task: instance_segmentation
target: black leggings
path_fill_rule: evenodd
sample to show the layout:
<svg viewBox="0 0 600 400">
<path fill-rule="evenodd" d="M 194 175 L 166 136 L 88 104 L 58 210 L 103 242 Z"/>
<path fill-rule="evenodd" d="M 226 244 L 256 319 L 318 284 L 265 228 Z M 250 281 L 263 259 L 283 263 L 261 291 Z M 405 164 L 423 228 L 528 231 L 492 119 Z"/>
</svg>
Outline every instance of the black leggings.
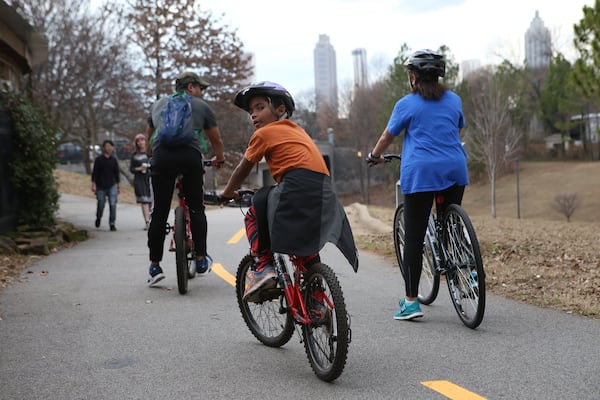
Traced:
<svg viewBox="0 0 600 400">
<path fill-rule="evenodd" d="M 183 184 L 185 199 L 190 212 L 190 225 L 196 255 L 205 256 L 207 244 L 207 223 L 203 198 L 203 179 L 204 171 L 201 152 L 191 147 L 182 147 L 178 148 L 160 148 L 153 151 L 151 181 L 153 192 L 154 202 L 151 214 L 151 221 L 148 231 L 148 244 L 150 261 L 162 261 L 167 220 L 169 215 L 173 196 L 175 181 L 178 174 L 183 174 Z"/>
<path fill-rule="evenodd" d="M 427 228 L 429 216 L 435 196 L 443 198 L 443 202 L 435 205 L 443 212 L 449 204 L 461 204 L 465 186 L 456 186 L 437 192 L 422 192 L 410 194 L 404 196 L 404 211 L 405 239 L 403 265 L 401 266 L 405 283 L 406 297 L 417 297 L 419 283 L 422 267 L 423 248 L 425 233 Z"/>
</svg>

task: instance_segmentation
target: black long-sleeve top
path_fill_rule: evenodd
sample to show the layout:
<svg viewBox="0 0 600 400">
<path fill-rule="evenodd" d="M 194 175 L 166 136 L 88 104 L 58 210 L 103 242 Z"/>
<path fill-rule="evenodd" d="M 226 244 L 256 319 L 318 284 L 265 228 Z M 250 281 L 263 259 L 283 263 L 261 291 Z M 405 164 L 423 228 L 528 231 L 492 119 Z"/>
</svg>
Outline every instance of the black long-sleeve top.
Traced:
<svg viewBox="0 0 600 400">
<path fill-rule="evenodd" d="M 92 181 L 96 183 L 96 187 L 107 189 L 120 182 L 120 174 L 117 159 L 113 156 L 107 157 L 103 154 L 95 159 L 91 177 Z"/>
</svg>

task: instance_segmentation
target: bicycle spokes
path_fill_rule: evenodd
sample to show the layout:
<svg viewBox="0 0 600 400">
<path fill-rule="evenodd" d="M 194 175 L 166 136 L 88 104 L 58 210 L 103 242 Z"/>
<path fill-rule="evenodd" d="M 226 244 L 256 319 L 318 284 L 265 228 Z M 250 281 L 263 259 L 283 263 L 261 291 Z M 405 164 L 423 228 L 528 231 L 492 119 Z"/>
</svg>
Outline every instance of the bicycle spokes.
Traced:
<svg viewBox="0 0 600 400">
<path fill-rule="evenodd" d="M 444 221 L 444 257 L 446 264 L 446 278 L 452 301 L 459 316 L 465 325 L 471 328 L 475 328 L 482 322 L 485 306 L 485 279 L 479 246 L 474 229 L 465 211 L 457 205 L 451 205 L 446 213 Z"/>
</svg>

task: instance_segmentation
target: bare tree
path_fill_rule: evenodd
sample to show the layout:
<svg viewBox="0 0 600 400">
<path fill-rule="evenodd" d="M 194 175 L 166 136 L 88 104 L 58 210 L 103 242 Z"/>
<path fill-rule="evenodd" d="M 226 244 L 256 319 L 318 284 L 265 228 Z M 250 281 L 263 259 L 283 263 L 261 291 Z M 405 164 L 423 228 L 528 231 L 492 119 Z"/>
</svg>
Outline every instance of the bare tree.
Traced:
<svg viewBox="0 0 600 400">
<path fill-rule="evenodd" d="M 190 70 L 199 74 L 211 85 L 204 95 L 204 99 L 210 102 L 216 114 L 222 132 L 227 133 L 226 142 L 228 150 L 241 151 L 247 143 L 251 126 L 245 113 L 233 106 L 232 101 L 235 94 L 251 75 L 251 56 L 243 52 L 243 44 L 237 36 L 235 31 L 231 30 L 209 11 L 203 11 L 198 0 L 128 0 L 126 6 L 120 9 L 129 20 L 130 38 L 137 48 L 139 55 L 139 69 L 146 84 L 144 90 L 148 107 L 156 99 L 164 95 L 172 93 L 176 76 L 184 70 Z M 115 2 L 114 9 L 119 10 L 119 5 Z"/>
<path fill-rule="evenodd" d="M 246 82 L 251 73 L 250 57 L 243 52 L 243 46 L 236 33 L 218 25 L 219 21 L 211 12 L 200 10 L 199 1 L 193 0 L 129 0 L 124 11 L 130 23 L 130 28 L 133 33 L 131 39 L 139 49 L 143 76 L 146 82 L 153 82 L 146 92 L 156 99 L 172 92 L 175 77 L 183 70 L 192 70 L 201 75 L 211 84 L 211 90 L 204 96 L 210 99 L 217 99 L 231 101 L 232 94 L 239 90 L 240 82 Z"/>
<path fill-rule="evenodd" d="M 582 201 L 580 197 L 577 193 L 563 193 L 555 196 L 552 205 L 553 209 L 559 212 L 565 216 L 569 223 L 571 218 L 577 208 L 581 205 Z"/>
<path fill-rule="evenodd" d="M 117 132 L 122 135 L 131 137 L 142 127 L 139 123 L 144 109 L 142 100 L 133 89 L 132 82 L 139 81 L 131 63 L 126 38 L 118 33 L 123 30 L 123 20 L 104 6 L 94 13 L 89 13 L 89 1 L 69 0 L 31 0 L 27 2 L 20 2 L 19 6 L 37 28 L 45 32 L 49 42 L 48 61 L 34 70 L 31 90 L 35 100 L 55 121 L 60 131 L 61 141 L 76 141 L 85 149 L 91 148 L 104 138 L 111 137 Z M 86 171 L 90 172 L 90 153 L 84 152 Z"/>
<path fill-rule="evenodd" d="M 520 136 L 519 131 L 513 126 L 510 115 L 511 99 L 497 86 L 492 73 L 483 69 L 469 82 L 472 114 L 469 119 L 470 123 L 465 131 L 465 138 L 471 158 L 484 164 L 490 181 L 491 199 L 491 216 L 496 218 L 496 203 L 495 198 L 496 180 L 505 164 L 514 154 L 517 149 Z"/>
</svg>

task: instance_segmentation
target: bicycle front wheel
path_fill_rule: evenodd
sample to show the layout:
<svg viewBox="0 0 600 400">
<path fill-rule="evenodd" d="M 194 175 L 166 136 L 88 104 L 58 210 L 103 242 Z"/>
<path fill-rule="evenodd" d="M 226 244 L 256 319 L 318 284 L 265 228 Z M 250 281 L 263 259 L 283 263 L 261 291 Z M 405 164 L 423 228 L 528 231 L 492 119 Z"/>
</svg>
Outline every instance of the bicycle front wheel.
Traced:
<svg viewBox="0 0 600 400">
<path fill-rule="evenodd" d="M 177 281 L 179 294 L 187 294 L 188 282 L 188 276 L 189 270 L 187 252 L 186 221 L 185 215 L 183 207 L 178 206 L 175 210 L 174 238 L 176 261 Z"/>
<path fill-rule="evenodd" d="M 427 234 L 424 241 L 423 253 L 422 270 L 419 282 L 418 301 L 425 305 L 429 305 L 436 299 L 439 289 L 439 285 L 440 279 L 439 275 L 436 271 L 436 262 L 433 250 L 433 244 L 430 238 Z M 394 245 L 397 259 L 404 279 L 404 274 L 402 266 L 403 262 L 403 256 L 405 240 L 404 217 L 404 204 L 399 204 L 395 211 L 394 220 L 394 227 L 393 231 L 394 237 Z"/>
<path fill-rule="evenodd" d="M 446 251 L 446 264 L 447 268 L 446 277 L 451 299 L 458 315 L 462 322 L 470 328 L 474 329 L 478 327 L 483 319 L 485 307 L 485 275 L 478 241 L 472 224 L 465 210 L 456 204 L 451 204 L 444 213 L 443 232 L 443 241 Z"/>
<path fill-rule="evenodd" d="M 303 324 L 302 329 L 305 349 L 312 369 L 319 379 L 329 382 L 339 377 L 345 366 L 349 343 L 351 338 L 349 318 L 347 314 L 346 307 L 342 291 L 336 276 L 330 267 L 320 262 L 311 266 L 305 276 L 306 289 L 304 293 L 304 304 L 311 320 L 311 324 Z"/>
<path fill-rule="evenodd" d="M 236 295 L 239 307 L 243 318 L 251 333 L 262 343 L 270 347 L 280 347 L 286 344 L 292 337 L 294 330 L 294 321 L 291 315 L 282 304 L 283 294 L 281 288 L 269 289 L 269 293 L 265 293 L 260 302 L 248 302 L 243 299 L 246 283 L 250 280 L 255 264 L 253 257 L 247 254 L 239 264 L 236 276 Z"/>
</svg>

